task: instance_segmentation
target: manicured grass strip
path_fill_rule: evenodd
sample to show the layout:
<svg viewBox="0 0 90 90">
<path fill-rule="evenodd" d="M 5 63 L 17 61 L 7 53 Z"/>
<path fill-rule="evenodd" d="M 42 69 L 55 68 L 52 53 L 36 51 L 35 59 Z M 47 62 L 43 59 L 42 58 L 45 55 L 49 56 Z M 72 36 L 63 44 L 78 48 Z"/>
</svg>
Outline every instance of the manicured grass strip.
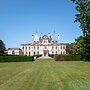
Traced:
<svg viewBox="0 0 90 90">
<path fill-rule="evenodd" d="M 51 59 L 47 60 L 43 59 L 39 59 L 34 62 L 20 62 L 4 63 L 0 63 L 0 90 L 90 90 L 90 64 L 89 62 L 75 61 L 71 61 L 67 62 L 65 61 L 57 62 Z"/>
</svg>

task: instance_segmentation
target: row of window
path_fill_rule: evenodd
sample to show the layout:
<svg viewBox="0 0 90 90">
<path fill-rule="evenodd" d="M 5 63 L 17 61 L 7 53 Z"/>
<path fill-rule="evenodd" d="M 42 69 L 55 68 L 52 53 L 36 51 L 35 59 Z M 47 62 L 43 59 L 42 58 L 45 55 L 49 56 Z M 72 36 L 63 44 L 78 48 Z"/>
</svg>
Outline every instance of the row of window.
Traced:
<svg viewBox="0 0 90 90">
<path fill-rule="evenodd" d="M 48 43 L 48 40 L 44 40 L 43 43 Z"/>
<path fill-rule="evenodd" d="M 27 47 L 22 47 L 23 51 L 24 49 L 27 50 Z M 39 46 L 37 46 L 37 49 L 39 49 Z M 35 45 L 34 48 L 35 49 L 36 49 Z M 30 46 L 29 49 L 30 51 Z"/>
<path fill-rule="evenodd" d="M 53 51 L 52 54 L 59 54 L 57 52 L 57 51 L 54 53 Z M 63 53 L 61 50 L 61 54 L 66 54 L 64 50 Z"/>
<path fill-rule="evenodd" d="M 39 55 L 39 52 L 35 53 L 37 52 L 32 53 L 35 55 L 37 55 L 35 54 Z M 57 51 L 56 52 L 52 52 L 52 54 L 58 54 Z M 61 50 L 61 54 L 66 54 L 64 50 L 63 53 Z M 27 55 L 28 53 L 26 51 L 25 55 Z M 31 52 L 29 52 L 29 54 L 30 56 Z M 23 52 L 23 54 L 24 54 L 24 53 Z"/>
<path fill-rule="evenodd" d="M 25 55 L 28 55 L 28 52 L 26 52 Z M 34 52 L 34 55 L 36 55 L 36 52 Z M 39 52 L 37 52 L 37 55 L 39 55 Z M 29 52 L 29 56 L 31 53 L 32 52 Z M 24 55 L 24 52 L 23 53 Z"/>
<path fill-rule="evenodd" d="M 58 46 L 54 47 L 53 45 L 52 48 L 53 49 L 55 49 L 53 48 L 58 49 Z M 24 49 L 27 50 L 27 47 L 22 47 L 23 51 Z M 66 48 L 61 46 L 61 49 L 65 49 Z M 36 49 L 36 46 L 34 46 L 34 49 Z M 37 46 L 37 49 L 39 49 L 39 46 Z M 43 48 L 46 49 L 46 46 Z M 29 49 L 30 51 L 30 46 Z"/>
</svg>

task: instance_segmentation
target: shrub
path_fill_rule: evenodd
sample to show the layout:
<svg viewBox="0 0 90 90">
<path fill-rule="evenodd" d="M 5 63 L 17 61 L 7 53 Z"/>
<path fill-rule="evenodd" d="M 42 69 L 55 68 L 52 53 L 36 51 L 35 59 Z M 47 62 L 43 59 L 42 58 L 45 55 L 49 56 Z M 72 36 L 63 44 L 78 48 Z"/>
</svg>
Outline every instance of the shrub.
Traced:
<svg viewBox="0 0 90 90">
<path fill-rule="evenodd" d="M 48 54 L 49 57 L 54 58 L 56 56 L 53 54 Z"/>
<path fill-rule="evenodd" d="M 0 62 L 23 62 L 30 61 L 34 61 L 34 56 L 0 56 Z"/>
<path fill-rule="evenodd" d="M 61 61 L 62 60 L 62 56 L 60 55 L 55 55 L 55 61 Z"/>
<path fill-rule="evenodd" d="M 81 59 L 81 55 L 74 55 L 70 54 L 72 55 L 68 54 L 70 55 L 56 55 L 55 58 L 56 61 L 80 61 Z"/>
<path fill-rule="evenodd" d="M 82 55 L 81 58 L 81 60 L 86 61 L 90 61 L 90 55 Z"/>
</svg>

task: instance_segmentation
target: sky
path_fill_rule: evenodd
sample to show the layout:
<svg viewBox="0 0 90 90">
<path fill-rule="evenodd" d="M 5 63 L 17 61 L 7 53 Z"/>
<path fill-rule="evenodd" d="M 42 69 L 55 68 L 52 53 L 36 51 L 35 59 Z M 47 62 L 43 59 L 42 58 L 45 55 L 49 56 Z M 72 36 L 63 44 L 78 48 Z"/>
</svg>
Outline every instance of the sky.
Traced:
<svg viewBox="0 0 90 90">
<path fill-rule="evenodd" d="M 81 29 L 79 27 L 79 23 L 74 23 L 75 18 L 75 14 L 79 13 L 75 10 L 75 6 L 74 3 L 69 0 L 0 0 L 0 39 L 3 40 L 6 46 L 6 48 L 16 48 L 20 47 L 20 44 L 31 43 L 31 39 L 32 35 L 35 35 L 37 30 L 38 35 L 40 35 L 42 33 L 48 35 L 46 34 L 51 33 L 53 36 L 54 30 L 56 35 L 60 34 L 60 42 L 65 43 L 70 43 L 74 42 L 75 38 L 76 38 L 83 34 L 82 33 Z"/>
</svg>

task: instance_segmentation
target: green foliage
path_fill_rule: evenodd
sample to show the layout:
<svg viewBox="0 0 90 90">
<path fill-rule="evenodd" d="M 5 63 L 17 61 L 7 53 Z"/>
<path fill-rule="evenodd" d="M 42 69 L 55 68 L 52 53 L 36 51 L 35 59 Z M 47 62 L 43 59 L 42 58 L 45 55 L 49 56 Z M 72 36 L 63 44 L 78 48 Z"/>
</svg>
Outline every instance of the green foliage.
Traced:
<svg viewBox="0 0 90 90">
<path fill-rule="evenodd" d="M 76 5 L 76 9 L 79 13 L 80 14 L 76 14 L 76 18 L 75 22 L 78 22 L 76 21 L 80 22 L 80 26 L 83 32 L 84 37 L 85 36 L 89 33 L 90 29 L 90 0 L 70 0 L 73 1 Z"/>
<path fill-rule="evenodd" d="M 6 50 L 4 42 L 1 40 L 0 41 L 0 55 L 1 55 L 5 54 L 5 50 Z"/>
<path fill-rule="evenodd" d="M 68 53 L 67 54 L 79 54 L 82 55 L 82 60 L 87 60 L 88 62 L 89 58 L 87 58 L 87 56 L 89 57 L 90 54 L 90 36 L 88 35 L 87 36 L 81 36 L 75 39 L 75 43 L 72 43 L 68 45 L 66 50 L 67 50 Z M 86 56 L 86 57 L 85 57 Z"/>
<path fill-rule="evenodd" d="M 55 55 L 53 54 L 48 54 L 49 57 L 54 58 Z"/>
<path fill-rule="evenodd" d="M 76 5 L 76 9 L 79 13 L 80 14 L 76 14 L 76 18 L 75 22 L 78 22 L 76 21 L 80 22 L 80 26 L 83 32 L 83 36 L 85 37 L 81 38 L 79 37 L 77 42 L 76 40 L 76 45 L 77 53 L 83 54 L 82 55 L 82 56 L 86 55 L 84 56 L 90 55 L 90 0 L 70 0 L 73 1 Z M 83 58 L 87 60 L 87 57 Z"/>
<path fill-rule="evenodd" d="M 0 56 L 0 62 L 23 62 L 30 61 L 34 61 L 34 56 Z"/>
<path fill-rule="evenodd" d="M 82 55 L 81 59 L 84 61 L 89 61 L 90 63 L 90 55 Z"/>
<path fill-rule="evenodd" d="M 84 40 L 85 46 L 84 44 L 85 49 L 85 53 L 83 54 L 90 55 L 90 34 L 88 35 L 84 38 Z"/>
<path fill-rule="evenodd" d="M 72 44 L 68 44 L 66 47 L 66 50 L 67 54 L 76 54 L 75 43 L 70 43 Z"/>
<path fill-rule="evenodd" d="M 55 55 L 55 61 L 59 61 L 63 60 L 62 56 L 60 55 Z"/>
<path fill-rule="evenodd" d="M 81 55 L 68 54 L 64 55 L 56 55 L 55 57 L 55 61 L 80 61 L 81 59 Z"/>
<path fill-rule="evenodd" d="M 85 54 L 85 46 L 84 48 L 85 45 L 85 41 L 84 43 L 85 39 L 84 41 L 85 37 L 83 36 L 81 36 L 75 39 L 75 46 L 76 54 Z"/>
<path fill-rule="evenodd" d="M 84 56 L 84 58 L 83 58 L 84 60 L 86 55 L 86 60 L 88 59 L 87 56 L 89 56 L 90 54 L 90 35 L 86 35 L 88 36 L 81 36 L 76 39 L 75 38 L 76 44 L 75 46 L 77 54 L 80 54 Z"/>
</svg>

